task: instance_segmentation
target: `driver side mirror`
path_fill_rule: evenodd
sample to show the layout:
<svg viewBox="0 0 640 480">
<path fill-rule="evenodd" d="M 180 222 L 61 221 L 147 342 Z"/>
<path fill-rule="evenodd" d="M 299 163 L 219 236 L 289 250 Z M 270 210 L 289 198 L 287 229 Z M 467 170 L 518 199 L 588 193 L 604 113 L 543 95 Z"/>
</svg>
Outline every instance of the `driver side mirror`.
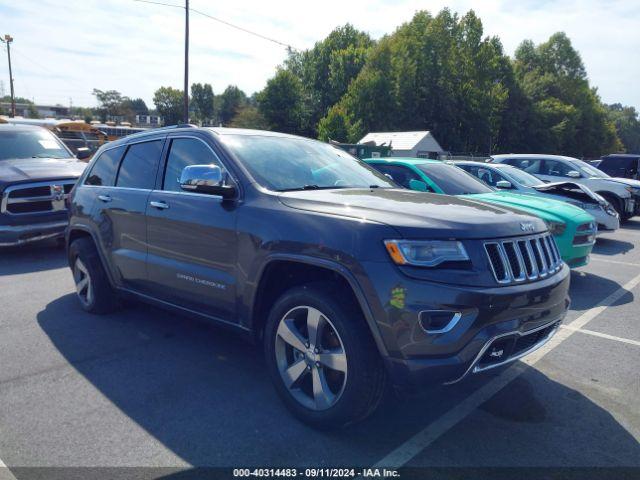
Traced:
<svg viewBox="0 0 640 480">
<path fill-rule="evenodd" d="M 79 149 L 78 147 L 76 154 L 76 158 L 80 160 L 84 160 L 90 158 L 92 154 L 91 150 L 89 148 L 85 147 L 80 147 Z"/>
<path fill-rule="evenodd" d="M 411 179 L 409 183 L 409 188 L 412 190 L 418 191 L 425 192 L 429 191 L 428 186 L 425 182 L 419 180 L 413 179 Z"/>
<path fill-rule="evenodd" d="M 232 198 L 236 192 L 234 185 L 226 185 L 221 168 L 215 165 L 191 165 L 184 168 L 181 174 L 180 181 L 180 186 L 183 190 L 195 193 L 201 193 L 221 196 L 224 198 Z"/>
<path fill-rule="evenodd" d="M 500 189 L 511 189 L 513 188 L 512 183 L 506 180 L 501 180 L 497 182 L 496 183 L 496 187 Z"/>
<path fill-rule="evenodd" d="M 574 178 L 580 178 L 581 176 L 581 175 L 578 171 L 572 170 L 567 173 L 568 178 L 569 177 Z"/>
</svg>

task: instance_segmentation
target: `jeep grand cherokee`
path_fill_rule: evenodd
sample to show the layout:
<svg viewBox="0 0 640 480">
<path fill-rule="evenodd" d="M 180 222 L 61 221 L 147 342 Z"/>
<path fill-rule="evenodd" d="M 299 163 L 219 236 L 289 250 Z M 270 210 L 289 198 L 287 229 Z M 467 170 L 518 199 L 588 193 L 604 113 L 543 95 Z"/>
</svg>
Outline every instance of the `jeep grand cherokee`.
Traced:
<svg viewBox="0 0 640 480">
<path fill-rule="evenodd" d="M 561 261 L 556 245 L 541 220 L 494 206 L 443 195 L 427 194 L 399 189 L 390 179 L 331 145 L 284 134 L 246 130 L 181 126 L 134 135 L 101 147 L 72 192 L 67 240 L 69 261 L 81 307 L 90 312 L 103 313 L 114 309 L 117 295 L 126 295 L 232 327 L 263 343 L 269 372 L 279 395 L 295 416 L 319 428 L 342 426 L 363 419 L 375 410 L 388 383 L 415 386 L 458 381 L 467 376 L 508 363 L 538 348 L 554 334 L 568 307 L 569 268 Z"/>
</svg>

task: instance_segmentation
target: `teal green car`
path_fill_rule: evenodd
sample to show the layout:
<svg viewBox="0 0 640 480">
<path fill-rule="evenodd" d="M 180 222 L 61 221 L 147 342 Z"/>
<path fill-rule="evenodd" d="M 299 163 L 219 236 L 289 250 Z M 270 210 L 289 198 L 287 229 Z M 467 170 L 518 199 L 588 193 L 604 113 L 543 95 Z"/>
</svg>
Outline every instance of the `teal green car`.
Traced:
<svg viewBox="0 0 640 480">
<path fill-rule="evenodd" d="M 597 226 L 594 217 L 583 210 L 566 202 L 495 190 L 463 170 L 451 164 L 435 160 L 407 158 L 365 159 L 365 162 L 377 170 L 389 176 L 402 186 L 414 190 L 460 196 L 470 199 L 499 205 L 526 212 L 544 220 L 555 239 L 563 260 L 571 267 L 586 266 L 595 241 Z"/>
</svg>

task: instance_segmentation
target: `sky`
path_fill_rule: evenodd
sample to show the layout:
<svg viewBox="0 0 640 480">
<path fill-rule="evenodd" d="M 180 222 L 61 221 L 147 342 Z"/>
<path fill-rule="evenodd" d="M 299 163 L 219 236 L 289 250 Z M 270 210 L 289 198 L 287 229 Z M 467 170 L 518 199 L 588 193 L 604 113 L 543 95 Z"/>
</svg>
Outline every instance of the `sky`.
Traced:
<svg viewBox="0 0 640 480">
<path fill-rule="evenodd" d="M 335 28 L 348 22 L 377 39 L 410 19 L 416 11 L 425 9 L 435 14 L 445 6 L 462 15 L 472 8 L 483 21 L 485 35 L 499 36 L 507 54 L 512 55 L 523 38 L 543 43 L 554 32 L 565 31 L 582 57 L 592 86 L 596 86 L 603 101 L 640 107 L 640 2 L 636 0 L 484 0 L 480 1 L 452 0 L 231 0 L 190 0 L 192 8 L 261 34 L 298 49 L 310 48 Z M 142 97 L 151 108 L 154 91 L 160 86 L 183 87 L 184 9 L 155 5 L 132 0 L 0 0 L 0 34 L 9 33 L 15 38 L 11 48 L 16 95 L 32 99 L 39 103 L 95 107 L 96 102 L 91 93 L 94 88 L 103 90 L 114 89 L 131 98 Z M 191 17 L 190 82 L 208 82 L 218 94 L 229 84 L 235 84 L 249 94 L 261 90 L 287 55 L 285 47 L 234 29 L 192 12 Z M 0 93 L 9 94 L 9 76 L 4 45 L 0 44 Z M 155 0 L 182 6 L 185 0 Z"/>
</svg>

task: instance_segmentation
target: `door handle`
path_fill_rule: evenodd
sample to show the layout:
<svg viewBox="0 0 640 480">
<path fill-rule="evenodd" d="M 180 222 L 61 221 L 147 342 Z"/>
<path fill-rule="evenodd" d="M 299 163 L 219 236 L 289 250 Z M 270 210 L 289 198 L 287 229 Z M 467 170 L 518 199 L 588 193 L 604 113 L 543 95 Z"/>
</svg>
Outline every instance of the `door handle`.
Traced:
<svg viewBox="0 0 640 480">
<path fill-rule="evenodd" d="M 108 203 L 106 202 L 111 202 L 112 198 L 108 195 L 98 195 L 98 199 L 102 201 L 103 202 Z"/>
<path fill-rule="evenodd" d="M 170 206 L 166 203 L 161 201 L 151 201 L 149 205 L 158 209 L 168 209 L 169 207 Z"/>
</svg>

